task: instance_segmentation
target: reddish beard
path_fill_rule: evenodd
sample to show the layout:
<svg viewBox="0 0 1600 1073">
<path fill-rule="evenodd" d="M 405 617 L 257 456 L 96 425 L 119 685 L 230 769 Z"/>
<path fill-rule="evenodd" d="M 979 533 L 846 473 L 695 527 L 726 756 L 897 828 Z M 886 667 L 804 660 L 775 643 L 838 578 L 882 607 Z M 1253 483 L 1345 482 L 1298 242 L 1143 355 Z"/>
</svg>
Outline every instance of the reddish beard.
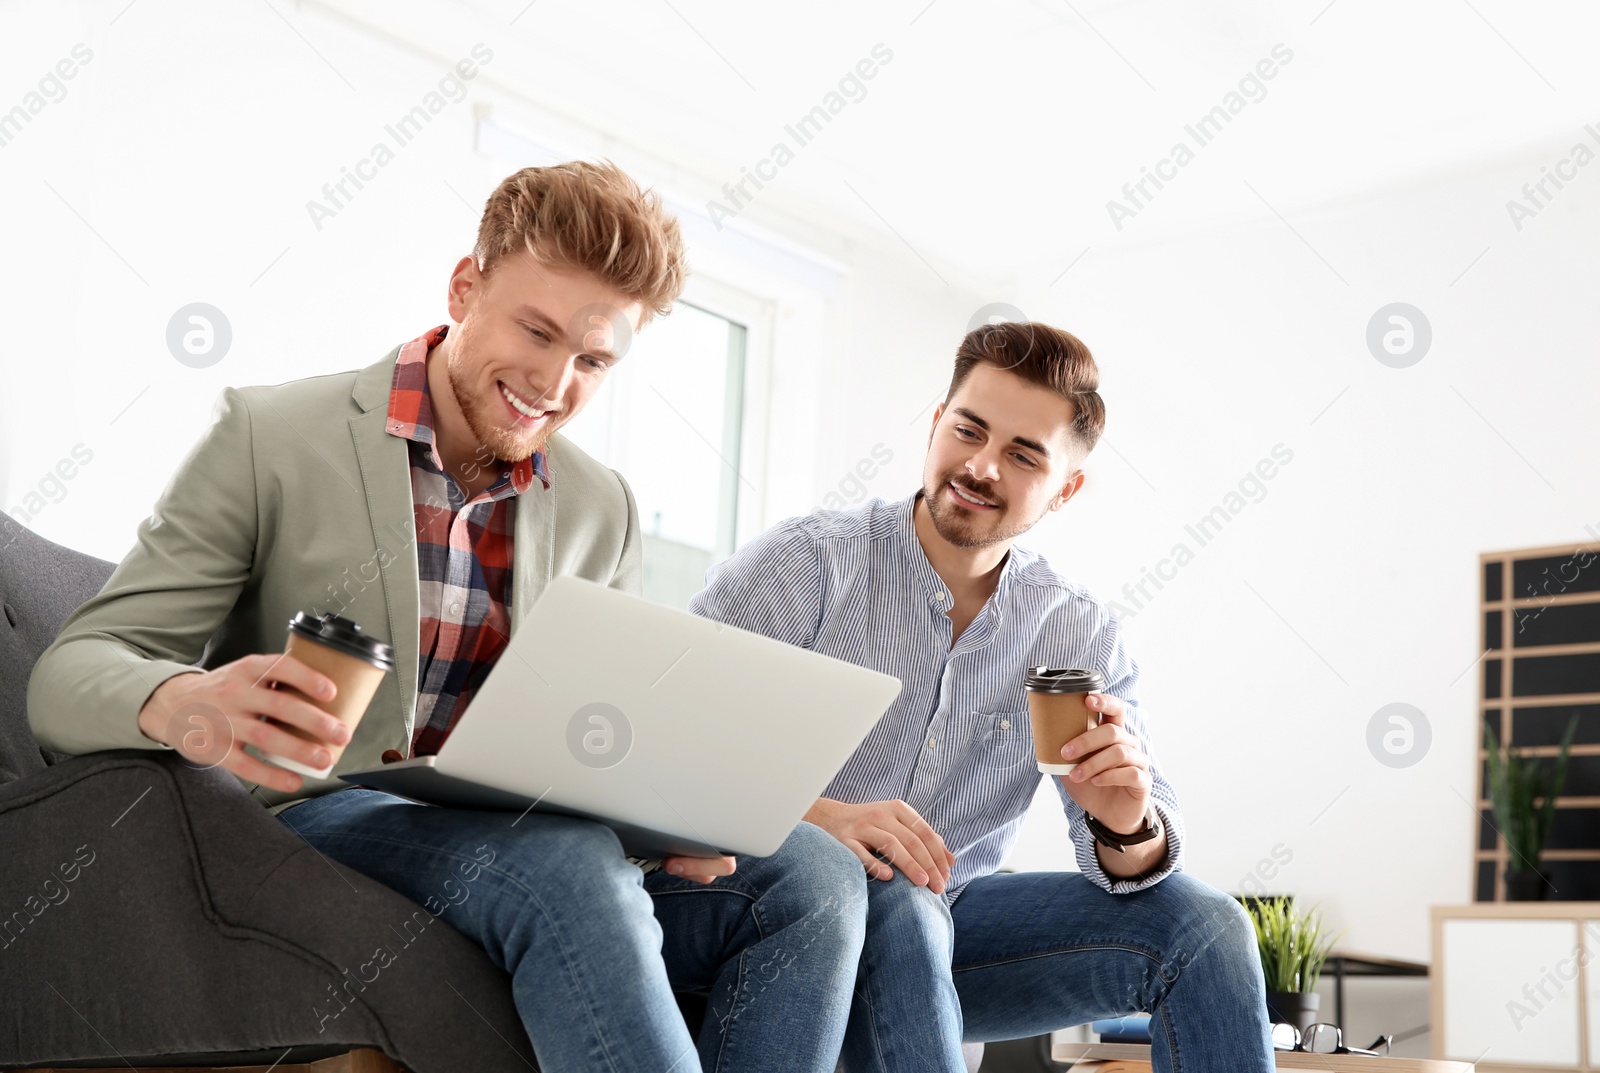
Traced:
<svg viewBox="0 0 1600 1073">
<path fill-rule="evenodd" d="M 471 378 L 470 362 L 466 356 L 470 346 L 469 340 L 462 338 L 451 355 L 452 360 L 447 366 L 448 380 L 467 426 L 478 443 L 491 454 L 496 461 L 514 464 L 543 449 L 561 422 L 556 414 L 549 414 L 537 429 L 524 433 L 505 423 L 506 403 L 501 396 L 498 383 L 491 383 L 480 391 Z"/>
</svg>

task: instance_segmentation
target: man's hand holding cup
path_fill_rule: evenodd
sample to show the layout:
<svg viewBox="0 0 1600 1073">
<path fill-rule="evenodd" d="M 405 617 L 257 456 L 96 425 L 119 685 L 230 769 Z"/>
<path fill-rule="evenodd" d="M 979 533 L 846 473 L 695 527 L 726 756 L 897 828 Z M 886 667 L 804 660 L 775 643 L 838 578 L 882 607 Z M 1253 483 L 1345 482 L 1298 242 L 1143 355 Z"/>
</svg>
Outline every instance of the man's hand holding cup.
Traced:
<svg viewBox="0 0 1600 1073">
<path fill-rule="evenodd" d="M 333 749 L 348 744 L 353 731 L 331 714 L 302 697 L 308 696 L 331 702 L 337 693 L 333 680 L 285 653 L 249 655 L 211 670 L 179 674 L 167 679 L 153 691 L 139 712 L 137 723 L 146 736 L 169 746 L 197 765 L 222 768 L 248 782 L 292 794 L 301 788 L 302 776 L 252 756 L 243 747 L 249 743 L 266 753 L 290 757 L 311 768 L 327 763 Z M 275 682 L 295 687 L 296 693 L 274 688 Z M 284 728 L 291 726 L 300 730 L 297 736 Z"/>
<path fill-rule="evenodd" d="M 1117 833 L 1129 833 L 1141 827 L 1149 804 L 1152 781 L 1148 757 L 1137 740 L 1122 724 L 1127 707 L 1121 699 L 1110 694 L 1092 693 L 1085 697 L 1085 706 L 1100 716 L 1099 724 L 1067 742 L 1060 751 L 1064 762 L 1075 762 L 1071 772 L 1062 777 L 1068 792 L 1088 813 Z"/>
<path fill-rule="evenodd" d="M 172 747 L 187 758 L 207 767 L 222 767 L 246 781 L 291 794 L 301 789 L 301 776 L 326 778 L 339 760 L 380 683 L 396 667 L 393 647 L 364 633 L 358 623 L 336 614 L 297 613 L 289 622 L 285 653 L 249 655 L 209 671 L 180 674 L 166 680 L 150 694 L 137 717 L 144 735 Z M 258 759 L 244 750 L 253 744 L 262 755 Z"/>
<path fill-rule="evenodd" d="M 1148 755 L 1125 726 L 1126 705 L 1119 697 L 1103 692 L 1106 684 L 1099 672 L 1077 669 L 1053 669 L 1040 667 L 1031 669 L 1025 680 L 1039 770 L 1059 777 L 1068 793 L 1091 817 L 1118 834 L 1131 833 L 1143 827 L 1152 784 Z"/>
</svg>

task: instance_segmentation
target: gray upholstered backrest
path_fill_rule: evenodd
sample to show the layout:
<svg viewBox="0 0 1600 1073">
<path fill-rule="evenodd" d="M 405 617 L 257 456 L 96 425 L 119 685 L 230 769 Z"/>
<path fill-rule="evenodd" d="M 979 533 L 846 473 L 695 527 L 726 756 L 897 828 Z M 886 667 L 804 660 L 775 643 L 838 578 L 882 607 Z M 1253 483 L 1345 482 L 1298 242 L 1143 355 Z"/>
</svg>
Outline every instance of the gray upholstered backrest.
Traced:
<svg viewBox="0 0 1600 1073">
<path fill-rule="evenodd" d="M 30 730 L 26 713 L 27 684 L 35 661 L 57 634 L 67 616 L 102 588 L 116 565 L 60 546 L 32 532 L 5 513 L 0 511 L 0 783 L 43 769 L 47 762 Z"/>
</svg>

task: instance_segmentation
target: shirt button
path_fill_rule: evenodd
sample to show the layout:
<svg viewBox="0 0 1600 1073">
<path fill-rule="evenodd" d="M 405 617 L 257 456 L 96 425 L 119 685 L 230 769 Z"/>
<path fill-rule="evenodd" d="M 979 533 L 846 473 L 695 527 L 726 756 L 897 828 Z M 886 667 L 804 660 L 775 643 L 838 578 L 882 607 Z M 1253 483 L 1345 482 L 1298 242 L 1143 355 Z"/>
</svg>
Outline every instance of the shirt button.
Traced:
<svg viewBox="0 0 1600 1073">
<path fill-rule="evenodd" d="M 927 747 L 930 749 L 937 749 L 937 739 L 930 737 L 927 743 Z"/>
<path fill-rule="evenodd" d="M 462 605 L 458 600 L 450 605 L 450 610 L 453 615 L 458 615 L 461 613 Z"/>
<path fill-rule="evenodd" d="M 1001 719 L 998 726 L 1003 730 L 1009 730 L 1011 726 L 1011 723 L 1009 719 Z"/>
</svg>

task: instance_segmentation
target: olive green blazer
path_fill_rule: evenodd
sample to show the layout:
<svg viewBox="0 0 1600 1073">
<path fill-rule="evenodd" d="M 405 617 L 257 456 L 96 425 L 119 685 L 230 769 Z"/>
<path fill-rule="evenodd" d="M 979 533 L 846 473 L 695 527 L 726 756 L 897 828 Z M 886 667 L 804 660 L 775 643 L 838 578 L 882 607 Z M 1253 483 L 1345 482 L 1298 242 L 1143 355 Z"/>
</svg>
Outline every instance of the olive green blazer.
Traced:
<svg viewBox="0 0 1600 1073">
<path fill-rule="evenodd" d="M 154 687 L 175 674 L 222 665 L 247 654 L 283 651 L 287 624 L 297 610 L 337 611 L 396 648 L 396 670 L 384 679 L 334 773 L 377 764 L 386 748 L 408 754 L 416 708 L 419 659 L 419 575 L 407 441 L 385 429 L 397 348 L 367 368 L 262 387 L 226 388 L 215 405 L 210 426 L 182 462 L 137 533 L 136 542 L 98 594 L 73 613 L 31 672 L 27 710 L 33 733 L 45 748 L 76 754 L 111 748 L 166 749 L 140 732 L 136 716 Z M 640 587 L 641 543 L 635 503 L 625 480 L 556 433 L 545 448 L 550 488 L 537 481 L 515 500 L 511 621 L 514 629 L 553 576 L 574 575 L 638 594 Z M 333 777 L 307 780 L 294 796 L 246 783 L 271 810 L 347 785 Z"/>
</svg>

